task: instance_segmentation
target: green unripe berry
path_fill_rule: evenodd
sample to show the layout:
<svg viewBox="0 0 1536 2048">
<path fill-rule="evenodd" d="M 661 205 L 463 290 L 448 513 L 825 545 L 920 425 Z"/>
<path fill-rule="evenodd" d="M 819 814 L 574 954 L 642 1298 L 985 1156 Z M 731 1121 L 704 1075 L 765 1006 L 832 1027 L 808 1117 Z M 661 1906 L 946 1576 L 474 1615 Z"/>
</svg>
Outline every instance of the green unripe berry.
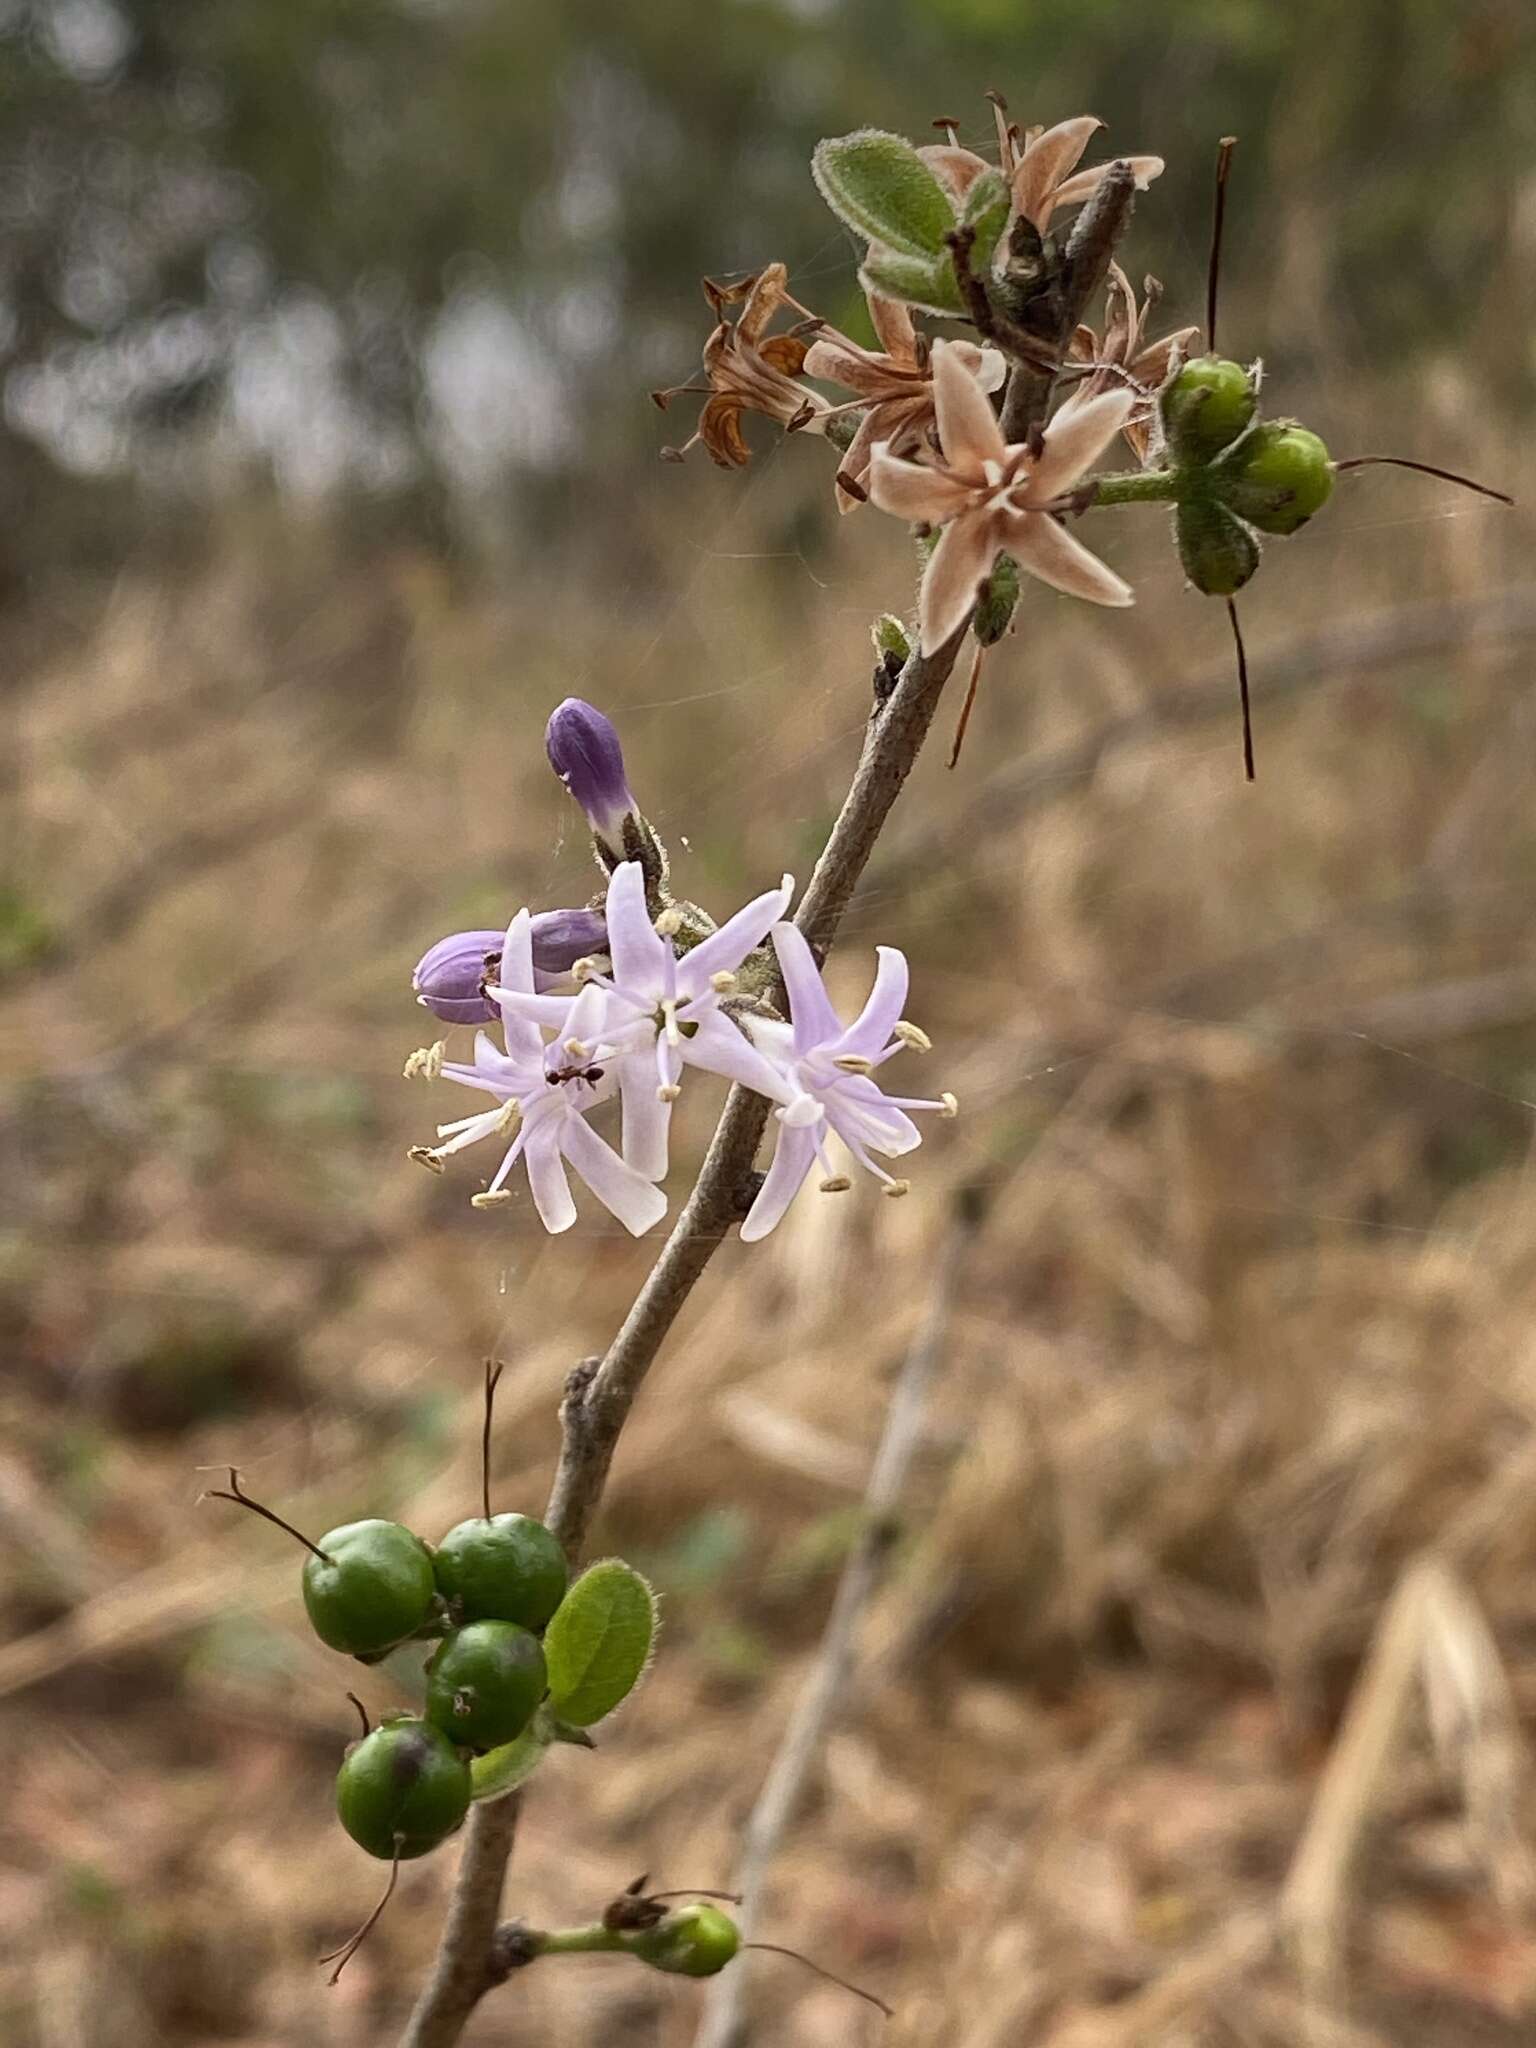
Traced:
<svg viewBox="0 0 1536 2048">
<path fill-rule="evenodd" d="M 701 1902 L 669 1913 L 653 1928 L 636 1934 L 629 1944 L 636 1955 L 658 1970 L 695 1977 L 716 1975 L 735 1956 L 740 1945 L 740 1933 L 735 1923 L 716 1906 Z"/>
<path fill-rule="evenodd" d="M 464 1521 L 449 1531 L 437 1548 L 434 1567 L 438 1589 L 466 1620 L 502 1620 L 539 1630 L 550 1619 L 565 1593 L 568 1576 L 567 1560 L 559 1542 L 541 1522 L 515 1512 Z"/>
<path fill-rule="evenodd" d="M 446 1736 L 423 1720 L 403 1718 L 385 1722 L 349 1749 L 336 1780 L 337 1813 L 348 1834 L 370 1854 L 383 1860 L 416 1858 L 435 1848 L 462 1823 L 470 1803 L 472 1784 L 469 1766 Z"/>
<path fill-rule="evenodd" d="M 1228 463 L 1220 464 L 1222 499 L 1235 513 L 1263 532 L 1279 535 L 1294 534 L 1328 500 L 1334 486 L 1334 470 L 1326 446 L 1318 435 L 1292 421 L 1261 424 L 1233 453 L 1228 483 Z"/>
<path fill-rule="evenodd" d="M 1232 596 L 1254 575 L 1260 560 L 1259 544 L 1245 526 L 1219 500 L 1200 498 L 1181 502 L 1176 511 L 1175 528 L 1178 551 L 1186 576 L 1196 589 L 1206 595 Z"/>
<path fill-rule="evenodd" d="M 302 1583 L 304 1604 L 316 1633 L 328 1646 L 355 1656 L 383 1652 L 413 1634 L 427 1619 L 436 1593 L 431 1555 L 420 1539 L 398 1522 L 370 1519 L 344 1525 L 326 1533 L 303 1568 Z"/>
<path fill-rule="evenodd" d="M 511 1622 L 493 1620 L 471 1623 L 445 1639 L 427 1664 L 426 1718 L 454 1742 L 483 1751 L 512 1741 L 528 1726 L 547 1689 L 546 1661 L 538 1640 L 528 1629 Z"/>
<path fill-rule="evenodd" d="M 1257 396 L 1253 376 L 1241 364 L 1208 354 L 1193 359 L 1182 368 L 1162 396 L 1162 416 L 1168 442 L 1176 462 L 1182 465 L 1208 463 L 1247 429 L 1255 415 Z"/>
</svg>

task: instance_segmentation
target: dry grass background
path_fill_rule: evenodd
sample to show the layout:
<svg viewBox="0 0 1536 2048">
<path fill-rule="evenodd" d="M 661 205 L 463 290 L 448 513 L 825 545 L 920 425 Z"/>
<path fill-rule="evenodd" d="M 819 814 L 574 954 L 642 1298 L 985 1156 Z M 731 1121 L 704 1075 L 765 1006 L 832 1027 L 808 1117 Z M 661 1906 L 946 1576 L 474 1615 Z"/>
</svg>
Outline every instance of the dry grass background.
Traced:
<svg viewBox="0 0 1536 2048">
<path fill-rule="evenodd" d="M 894 2024 L 769 1958 L 753 1962 L 754 2043 L 1132 2048 L 1516 2044 L 1536 2022 L 1523 1725 L 1536 1713 L 1536 1190 L 1529 1147 L 1536 1090 L 1531 519 L 1388 473 L 1352 479 L 1313 531 L 1275 550 L 1246 606 L 1258 698 L 1260 782 L 1242 786 L 1223 616 L 1182 590 L 1158 514 L 1114 526 L 1109 551 L 1142 592 L 1135 614 L 1095 616 L 1038 593 L 990 669 L 960 769 L 924 762 L 849 920 L 839 971 L 856 993 L 877 937 L 909 949 L 931 1078 L 965 1105 L 925 1146 L 907 1203 L 807 1198 L 767 1246 L 722 1251 L 653 1378 L 625 1442 L 600 1537 L 656 1576 L 668 1621 L 654 1676 L 591 1756 L 557 1753 L 529 1802 L 510 1903 L 552 1921 L 587 1915 L 635 1874 L 718 1885 L 816 1643 L 894 1368 L 919 1317 L 950 1191 L 978 1178 L 989 1191 L 892 1574 L 868 1618 L 862 1672 L 777 1868 L 767 1930 L 881 1990 Z M 434 1181 L 403 1159 L 437 1108 L 398 1068 L 421 1034 L 407 970 L 439 930 L 585 894 L 593 878 L 538 743 L 546 710 L 572 688 L 612 709 L 686 888 L 717 908 L 812 854 L 854 755 L 868 681 L 867 626 L 908 574 L 901 535 L 864 514 L 808 555 L 796 535 L 815 453 L 791 443 L 742 478 L 660 471 L 634 516 L 670 534 L 678 586 L 514 572 L 493 597 L 406 553 L 350 565 L 319 530 L 241 527 L 182 585 L 125 578 L 104 608 L 20 645 L 18 870 L 52 937 L 6 984 L 0 1644 L 0 2036 L 20 2048 L 389 2042 L 434 1942 L 454 1852 L 408 1867 L 390 1920 L 332 1993 L 314 1963 L 365 1911 L 378 1876 L 329 1818 L 354 1674 L 305 1638 L 287 1544 L 199 1494 L 199 1468 L 238 1460 L 251 1486 L 308 1526 L 396 1511 L 432 1537 L 472 1503 L 480 1356 L 508 1358 L 496 1458 L 503 1503 L 542 1501 L 563 1372 L 611 1331 L 647 1256 L 591 1213 L 567 1240 L 467 1206 L 474 1168 Z M 597 1958 L 540 1968 L 482 2007 L 476 2043 L 687 2043 L 700 1991 Z M 1444 375 L 1408 449 L 1513 481 L 1524 451 Z M 1308 410 L 1339 445 L 1404 445 L 1400 404 L 1347 431 L 1328 390 Z M 1357 1714 L 1303 1873 L 1286 1890 L 1353 1692 Z M 1342 1877 L 1337 1965 L 1311 1916 Z M 409 1668 L 362 1674 L 376 1708 L 407 1695 Z M 1359 1675 L 1406 1573 L 1361 1709 Z M 706 1083 L 679 1156 L 703 1141 Z"/>
</svg>

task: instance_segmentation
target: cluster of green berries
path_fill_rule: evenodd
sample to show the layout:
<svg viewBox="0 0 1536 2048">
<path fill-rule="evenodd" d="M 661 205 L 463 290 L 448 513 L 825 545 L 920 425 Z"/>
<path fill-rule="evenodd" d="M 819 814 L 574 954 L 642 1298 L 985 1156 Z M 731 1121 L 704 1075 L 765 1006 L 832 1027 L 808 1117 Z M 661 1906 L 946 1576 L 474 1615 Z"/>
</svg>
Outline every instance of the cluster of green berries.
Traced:
<svg viewBox="0 0 1536 2048">
<path fill-rule="evenodd" d="M 323 1535 L 302 1572 L 303 1602 L 316 1633 L 331 1648 L 372 1662 L 412 1638 L 440 1638 L 426 1666 L 426 1697 L 422 1715 L 389 1718 L 349 1748 L 337 1781 L 337 1809 L 345 1830 L 369 1853 L 383 1859 L 419 1857 L 437 1846 L 462 1823 L 474 1793 L 468 1755 L 511 1743 L 527 1729 L 548 1691 L 541 1635 L 567 1592 L 567 1563 L 558 1541 L 542 1523 L 519 1513 L 461 1521 L 434 1550 L 399 1522 L 368 1520 L 347 1524 Z"/>
<path fill-rule="evenodd" d="M 1162 414 L 1176 506 L 1176 539 L 1184 572 L 1201 593 L 1227 597 L 1237 593 L 1255 573 L 1260 557 L 1260 535 L 1292 535 L 1326 503 L 1334 487 L 1335 468 L 1319 436 L 1294 421 L 1264 421 L 1259 418 L 1257 373 L 1229 359 L 1208 355 L 1193 359 L 1181 369 L 1162 396 Z"/>
</svg>

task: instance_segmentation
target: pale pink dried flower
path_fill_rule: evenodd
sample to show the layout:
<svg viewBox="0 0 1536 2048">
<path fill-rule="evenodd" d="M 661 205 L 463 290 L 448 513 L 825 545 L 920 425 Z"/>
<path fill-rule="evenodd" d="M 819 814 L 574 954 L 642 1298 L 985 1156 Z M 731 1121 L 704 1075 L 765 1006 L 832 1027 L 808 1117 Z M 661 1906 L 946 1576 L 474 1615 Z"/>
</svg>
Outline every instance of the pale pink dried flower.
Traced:
<svg viewBox="0 0 1536 2048">
<path fill-rule="evenodd" d="M 999 141 L 998 169 L 1011 188 L 1014 217 L 1025 216 L 1043 235 L 1057 209 L 1084 204 L 1111 168 L 1107 161 L 1080 171 L 1076 168 L 1092 134 L 1105 125 L 1095 116 L 1076 117 L 1047 129 L 1037 126 L 1023 132 L 1008 122 L 1005 104 L 993 94 Z M 962 200 L 978 176 L 991 167 L 982 156 L 951 141 L 923 147 L 919 152 L 956 198 Z M 1164 160 L 1151 154 L 1127 157 L 1138 189 L 1143 189 L 1164 170 Z"/>
<path fill-rule="evenodd" d="M 703 292 L 719 320 L 702 350 L 706 384 L 680 386 L 651 394 L 663 411 L 674 397 L 693 392 L 706 398 L 695 433 L 681 448 L 662 451 L 670 459 L 679 460 L 698 442 L 723 467 L 745 467 L 751 456 L 740 425 L 743 411 L 760 412 L 786 426 L 820 432 L 831 409 L 829 402 L 797 381 L 806 363 L 807 341 L 797 332 L 768 335 L 767 328 L 785 305 L 805 315 L 806 311 L 788 294 L 786 265 L 777 262 L 731 286 L 704 279 Z M 726 316 L 726 307 L 739 304 L 741 309 L 734 321 Z"/>
<path fill-rule="evenodd" d="M 873 448 L 883 443 L 892 454 L 906 454 L 925 442 L 935 422 L 934 395 L 928 345 L 916 330 L 908 307 L 869 290 L 865 297 L 881 350 L 870 350 L 834 330 L 825 330 L 811 345 L 805 359 L 805 373 L 852 390 L 867 407 L 840 465 L 835 482 L 838 506 L 845 514 L 867 498 L 866 480 Z M 952 345 L 986 392 L 1000 388 L 1007 366 L 1000 353 L 959 340 Z"/>
<path fill-rule="evenodd" d="M 896 517 L 945 527 L 925 570 L 919 605 L 920 645 L 928 653 L 944 643 L 961 627 L 1000 551 L 1010 554 L 1027 573 L 1072 596 L 1119 607 L 1135 601 L 1131 589 L 1066 530 L 1053 511 L 1123 426 L 1135 405 L 1133 395 L 1122 391 L 1069 399 L 1055 414 L 1036 446 L 1006 443 L 989 399 L 951 344 L 936 342 L 932 368 L 941 459 L 931 464 L 911 463 L 878 446 L 872 454 L 869 476 L 872 501 Z"/>
<path fill-rule="evenodd" d="M 1123 429 L 1124 437 L 1139 461 L 1145 464 L 1157 429 L 1157 395 L 1180 367 L 1200 330 L 1196 325 L 1179 329 L 1151 344 L 1144 340 L 1145 323 L 1161 294 L 1161 286 L 1150 276 L 1144 282 L 1145 298 L 1139 309 L 1128 277 L 1118 264 L 1110 263 L 1105 327 L 1102 341 L 1087 325 L 1078 326 L 1069 346 L 1068 362 L 1091 366 L 1090 373 L 1076 388 L 1086 396 L 1113 389 L 1129 389 L 1137 399 L 1136 410 Z"/>
</svg>

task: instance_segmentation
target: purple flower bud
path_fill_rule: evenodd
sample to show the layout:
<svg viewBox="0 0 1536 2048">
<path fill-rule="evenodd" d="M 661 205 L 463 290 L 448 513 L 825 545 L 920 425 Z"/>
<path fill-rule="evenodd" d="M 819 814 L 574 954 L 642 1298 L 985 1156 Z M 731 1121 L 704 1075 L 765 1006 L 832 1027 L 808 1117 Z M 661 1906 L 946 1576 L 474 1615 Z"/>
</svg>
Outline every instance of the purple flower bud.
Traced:
<svg viewBox="0 0 1536 2048">
<path fill-rule="evenodd" d="M 412 985 L 421 1003 L 439 1019 L 450 1024 L 469 1024 L 493 1020 L 497 1013 L 481 992 L 489 962 L 499 962 L 505 932 L 496 930 L 476 930 L 457 933 L 440 940 L 424 954 L 413 972 Z"/>
<path fill-rule="evenodd" d="M 498 1012 L 482 993 L 484 981 L 496 979 L 504 937 L 503 930 L 475 930 L 449 935 L 430 948 L 413 971 L 412 984 L 419 1001 L 440 1020 L 450 1024 L 476 1024 L 495 1020 Z M 607 952 L 606 926 L 602 913 L 586 909 L 560 909 L 536 914 L 532 920 L 532 945 L 536 987 L 545 990 L 565 978 L 578 958 Z"/>
<path fill-rule="evenodd" d="M 573 696 L 558 706 L 548 721 L 545 746 L 552 766 L 584 813 L 593 832 L 598 836 L 618 843 L 623 819 L 637 808 L 628 787 L 619 737 L 611 721 L 591 705 Z"/>
</svg>

